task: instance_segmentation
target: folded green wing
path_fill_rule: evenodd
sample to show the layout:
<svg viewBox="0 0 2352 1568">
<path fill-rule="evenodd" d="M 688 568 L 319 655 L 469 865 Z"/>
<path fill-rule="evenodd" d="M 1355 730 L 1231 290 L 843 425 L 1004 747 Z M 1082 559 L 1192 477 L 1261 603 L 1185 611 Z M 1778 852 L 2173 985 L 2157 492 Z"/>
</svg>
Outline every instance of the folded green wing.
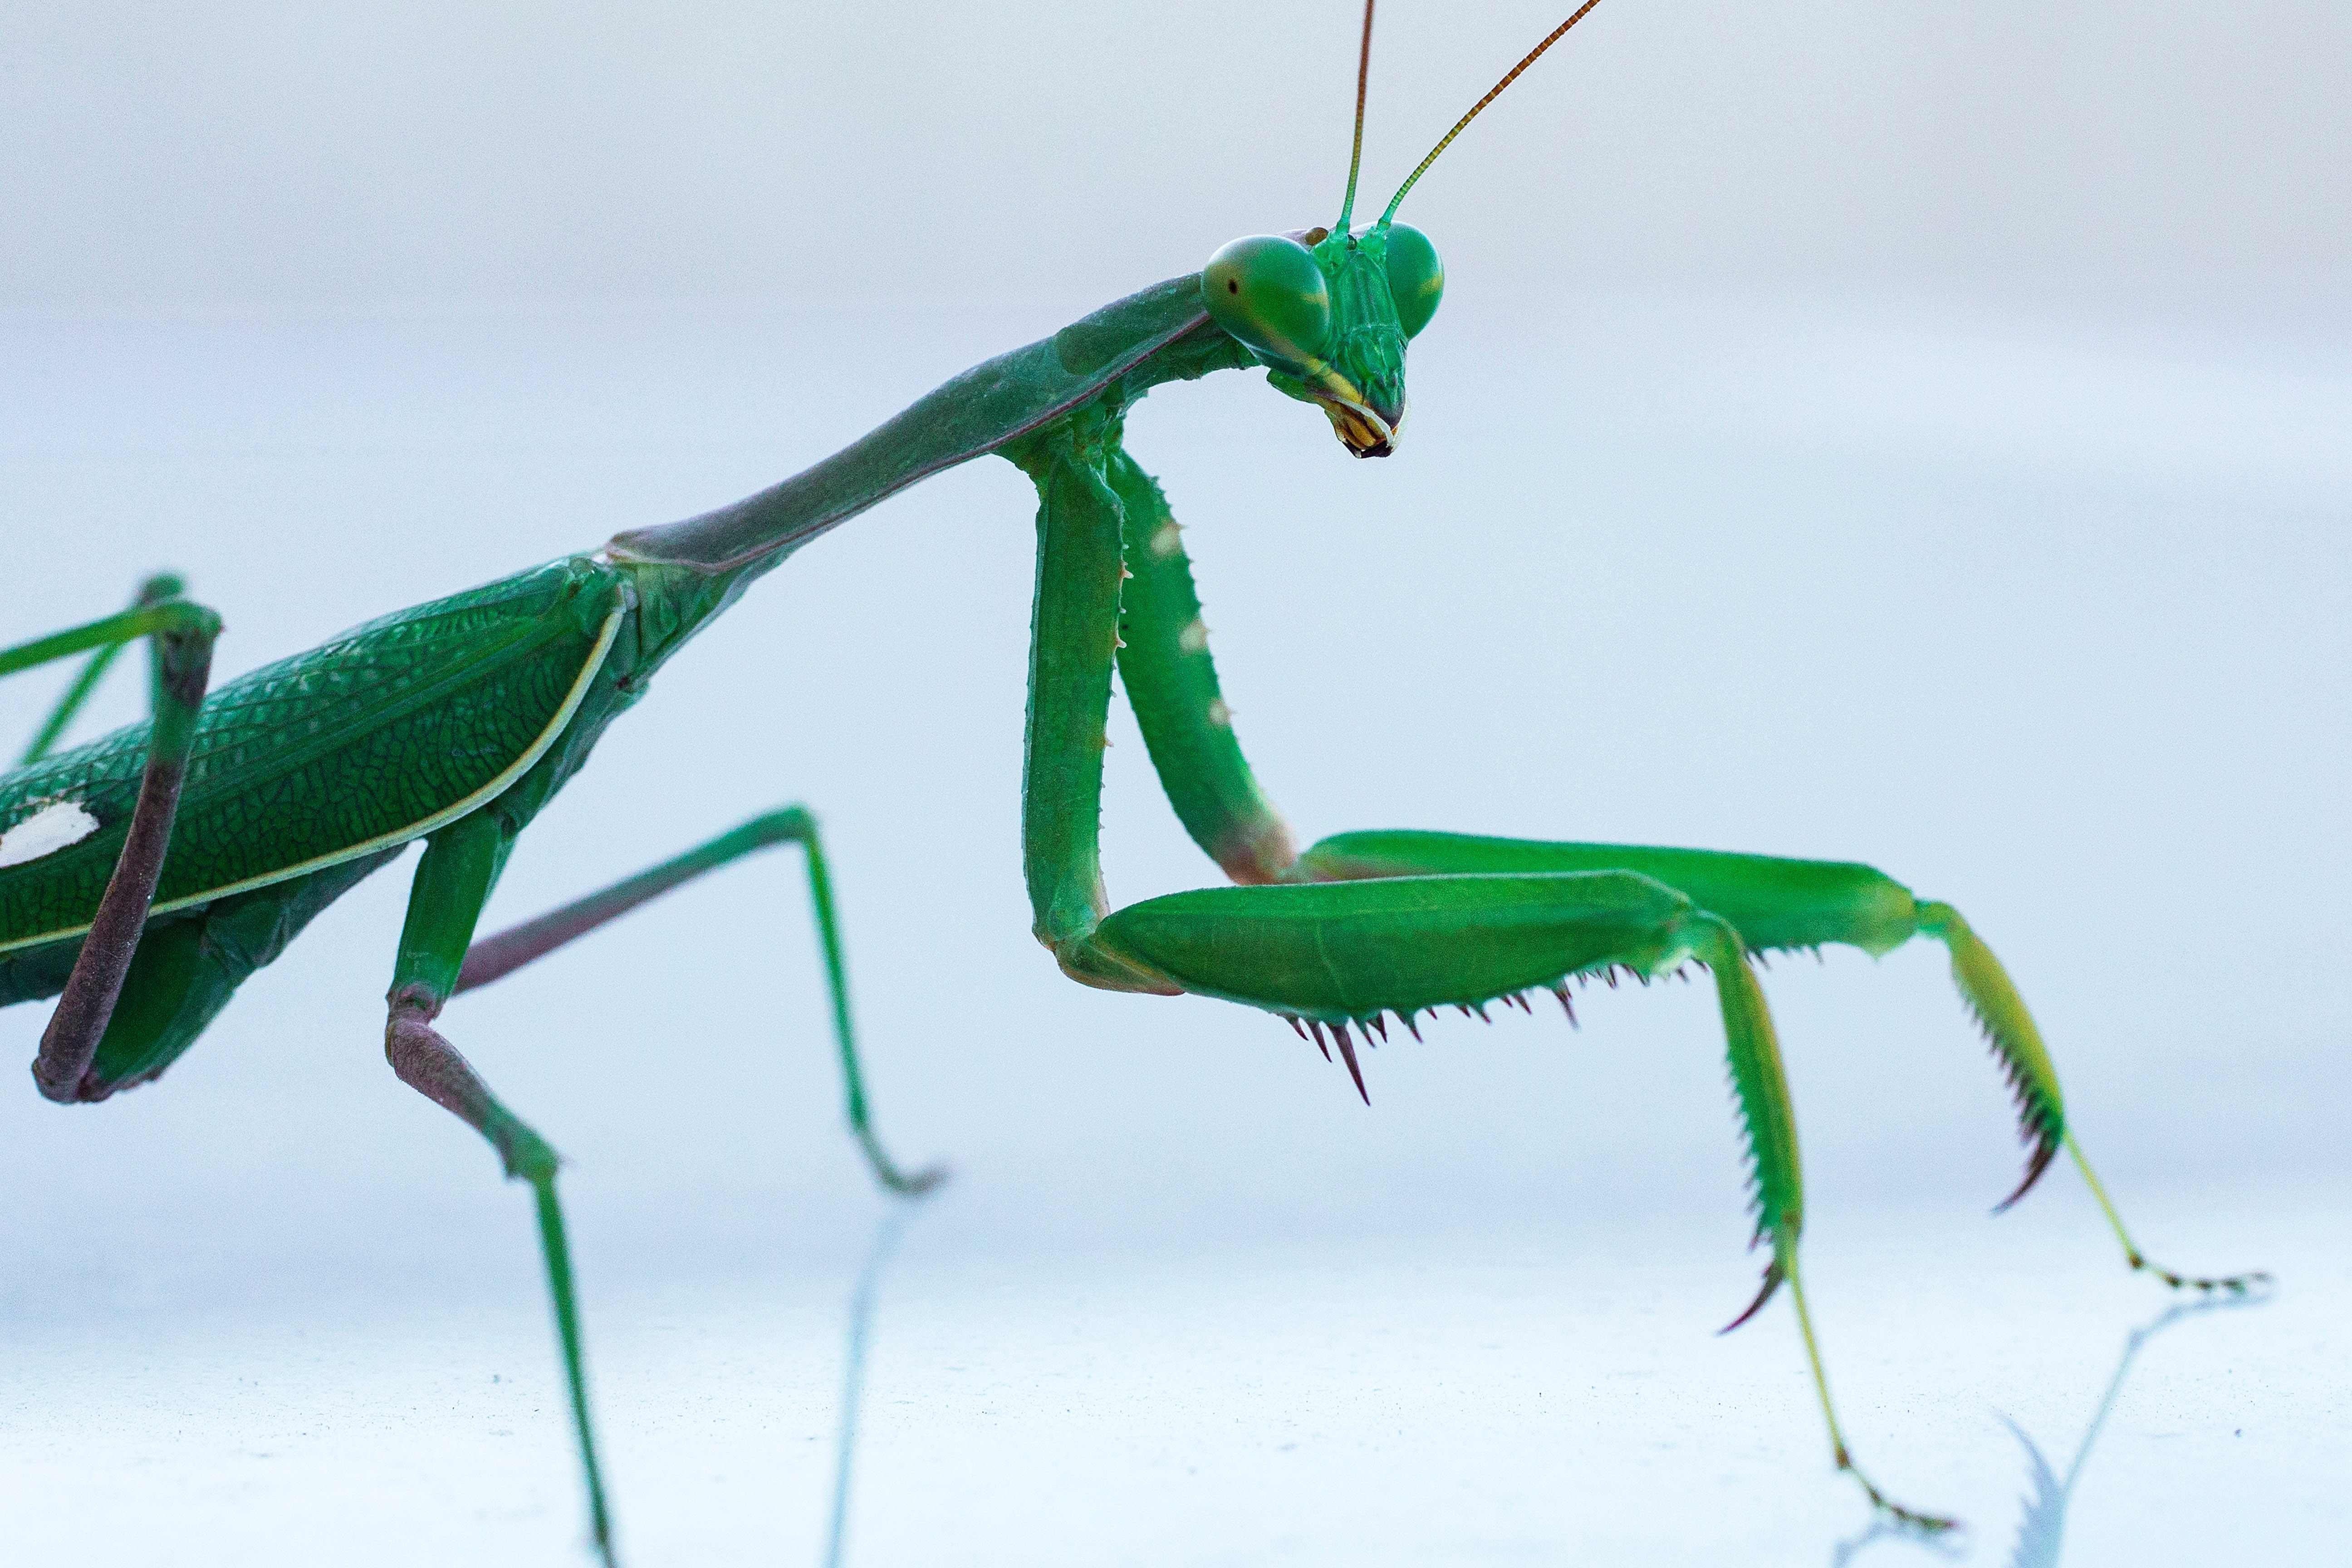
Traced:
<svg viewBox="0 0 2352 1568">
<path fill-rule="evenodd" d="M 473 808 L 517 778 L 561 731 L 613 640 L 624 602 L 620 577 L 609 565 L 574 557 L 365 624 L 323 646 L 255 671 L 214 693 L 202 712 L 173 842 L 153 907 L 158 914 L 294 877 L 415 837 Z M 73 935 L 87 926 L 113 868 L 135 801 L 149 740 L 145 722 L 0 776 L 0 832 L 68 801 L 97 823 L 79 842 L 0 869 L 0 953 Z"/>
</svg>

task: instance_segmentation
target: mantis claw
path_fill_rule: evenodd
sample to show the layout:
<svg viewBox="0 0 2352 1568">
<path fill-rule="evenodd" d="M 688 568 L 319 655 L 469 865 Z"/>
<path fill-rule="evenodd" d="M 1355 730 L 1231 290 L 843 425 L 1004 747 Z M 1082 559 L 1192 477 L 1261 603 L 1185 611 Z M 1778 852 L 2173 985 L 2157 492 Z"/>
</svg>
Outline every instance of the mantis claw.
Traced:
<svg viewBox="0 0 2352 1568">
<path fill-rule="evenodd" d="M 1718 1337 L 1727 1334 L 1744 1325 L 1759 1312 L 1777 1291 L 1787 1277 L 1777 1256 L 1765 1271 L 1759 1292 L 1748 1307 L 1730 1322 L 1717 1331 Z M 1852 1468 L 1841 1453 L 1841 1468 Z"/>
<path fill-rule="evenodd" d="M 2020 1185 L 1990 1211 L 1995 1216 L 2004 1213 L 2021 1200 L 2039 1181 L 2053 1160 L 2061 1145 L 2061 1139 L 2044 1134 L 2036 1141 L 2034 1150 Z"/>
</svg>

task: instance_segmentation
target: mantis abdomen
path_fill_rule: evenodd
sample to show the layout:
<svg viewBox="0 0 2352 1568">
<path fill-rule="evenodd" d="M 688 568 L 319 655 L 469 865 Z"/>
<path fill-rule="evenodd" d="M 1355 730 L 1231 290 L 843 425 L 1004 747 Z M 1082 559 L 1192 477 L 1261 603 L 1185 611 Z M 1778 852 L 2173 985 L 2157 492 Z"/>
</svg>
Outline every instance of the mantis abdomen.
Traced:
<svg viewBox="0 0 2352 1568">
<path fill-rule="evenodd" d="M 257 669 L 214 693 L 198 718 L 177 825 L 152 912 L 158 920 L 363 858 L 424 835 L 505 791 L 538 760 L 572 720 L 618 630 L 625 592 L 616 569 L 575 557 L 371 622 L 321 647 Z M 121 848 L 150 748 L 150 723 L 142 722 L 0 778 L 0 820 L 47 817 L 68 841 L 0 869 L 0 1005 L 55 993 L 15 956 L 70 942 L 87 931 Z"/>
</svg>

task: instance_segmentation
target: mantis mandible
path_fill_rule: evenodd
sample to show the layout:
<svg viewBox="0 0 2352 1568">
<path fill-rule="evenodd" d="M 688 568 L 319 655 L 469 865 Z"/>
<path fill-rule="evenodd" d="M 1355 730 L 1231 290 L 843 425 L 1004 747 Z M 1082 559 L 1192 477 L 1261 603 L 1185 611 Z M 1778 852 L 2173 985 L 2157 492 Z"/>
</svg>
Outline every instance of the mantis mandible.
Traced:
<svg viewBox="0 0 2352 1568">
<path fill-rule="evenodd" d="M 939 1177 L 894 1163 L 875 1131 L 861 1078 L 826 862 L 814 816 L 787 806 L 514 930 L 477 941 L 477 921 L 518 839 L 672 654 L 801 546 L 906 487 L 973 457 L 1003 456 L 1035 482 L 1038 543 L 1023 790 L 1024 855 L 1035 936 L 1071 979 L 1109 991 L 1211 996 L 1276 1015 L 1364 1087 L 1357 1046 L 1441 1006 L 1479 1014 L 1548 989 L 1572 1016 L 1571 985 L 1626 973 L 1644 982 L 1696 964 L 1712 978 L 1749 1162 L 1755 1236 L 1769 1256 L 1744 1323 L 1787 1288 L 1835 1461 L 1894 1521 L 1936 1531 L 1949 1521 L 1895 1504 L 1856 1465 L 1836 1421 L 1798 1259 L 1805 1210 L 1791 1101 L 1753 955 L 1841 942 L 1879 954 L 1919 936 L 1937 941 L 2012 1086 L 2029 1160 L 2014 1204 L 2064 1151 L 2100 1203 L 2131 1265 L 2178 1289 L 2242 1293 L 2263 1277 L 2189 1278 L 2146 1259 L 2072 1135 L 2052 1058 L 2019 992 L 1960 913 L 1862 865 L 1699 850 L 1385 831 L 1343 833 L 1299 852 L 1245 762 L 1218 685 L 1182 538 L 1158 484 L 1123 448 L 1128 415 L 1155 384 L 1258 368 L 1276 392 L 1318 408 L 1354 457 L 1388 456 L 1405 421 L 1407 347 L 1439 309 L 1444 272 L 1432 241 L 1394 216 L 1412 187 L 1484 108 L 1594 7 L 1588 0 L 1460 118 L 1368 226 L 1354 225 L 1373 10 L 1365 5 L 1350 172 L 1334 224 L 1233 241 L 1199 271 L 1155 285 L 956 377 L 837 454 L 745 500 L 370 622 L 322 646 L 209 689 L 219 616 L 158 575 L 124 613 L 0 651 L 0 675 L 89 656 L 18 765 L 0 778 L 0 1005 L 58 997 L 32 1071 L 47 1099 L 89 1104 L 161 1075 L 323 908 L 423 839 L 390 986 L 384 1050 L 400 1079 L 467 1121 L 531 1192 L 597 1553 L 614 1560 L 552 1145 L 496 1095 L 437 1026 L 454 996 L 502 977 L 688 880 L 781 843 L 802 846 L 854 1135 L 886 1188 L 919 1194 Z M 1234 884 L 1111 908 L 1097 854 L 1105 726 L 1116 671 L 1178 819 Z M 68 751 L 54 749 L 121 649 L 144 640 L 151 649 L 151 721 Z"/>
</svg>

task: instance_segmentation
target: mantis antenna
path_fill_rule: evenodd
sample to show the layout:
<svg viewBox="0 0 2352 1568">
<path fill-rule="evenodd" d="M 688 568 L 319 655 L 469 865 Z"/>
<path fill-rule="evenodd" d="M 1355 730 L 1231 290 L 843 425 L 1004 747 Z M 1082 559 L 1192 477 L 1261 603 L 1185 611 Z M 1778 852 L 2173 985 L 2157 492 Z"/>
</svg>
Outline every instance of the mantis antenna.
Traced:
<svg viewBox="0 0 2352 1568">
<path fill-rule="evenodd" d="M 1409 190 L 1460 132 L 1540 56 L 1594 8 L 1600 0 L 1588 0 L 1540 42 L 1511 69 L 1454 124 L 1414 170 L 1392 197 L 1380 221 L 1380 226 L 1385 226 Z M 1365 39 L 1369 47 L 1370 5 L 1368 1 Z M 1360 86 L 1359 145 L 1360 142 L 1361 89 Z M 1351 170 L 1350 192 L 1352 195 L 1353 175 Z"/>
<path fill-rule="evenodd" d="M 1343 205 L 1335 231 L 1343 237 L 1349 234 L 1360 161 L 1368 86 L 1369 58 L 1372 32 L 1374 0 L 1366 0 L 1360 48 L 1352 152 Z"/>
</svg>

